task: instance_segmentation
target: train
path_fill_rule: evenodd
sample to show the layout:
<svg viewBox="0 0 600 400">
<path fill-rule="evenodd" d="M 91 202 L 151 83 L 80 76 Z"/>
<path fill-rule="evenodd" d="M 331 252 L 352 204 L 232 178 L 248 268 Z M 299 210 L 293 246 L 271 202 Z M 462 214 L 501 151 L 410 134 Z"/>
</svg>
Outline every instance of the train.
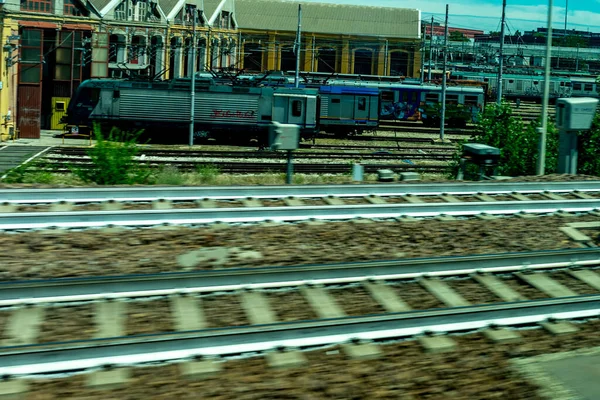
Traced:
<svg viewBox="0 0 600 400">
<path fill-rule="evenodd" d="M 435 84 L 422 84 L 418 81 L 407 83 L 397 78 L 379 79 L 372 77 L 357 76 L 353 80 L 351 75 L 339 75 L 326 77 L 321 74 L 308 73 L 302 76 L 301 87 L 318 88 L 321 95 L 321 127 L 323 131 L 341 134 L 360 133 L 369 129 L 375 129 L 382 120 L 420 120 L 427 126 L 439 126 L 441 115 L 440 108 L 442 86 Z M 478 115 L 485 107 L 486 95 L 483 85 L 447 86 L 446 97 L 446 123 L 451 126 L 462 127 L 468 122 L 475 122 Z M 265 75 L 237 76 L 240 81 L 258 83 L 269 86 L 288 86 L 293 84 L 294 79 L 281 73 L 274 73 Z M 374 114 L 378 109 L 378 116 Z"/>
<path fill-rule="evenodd" d="M 211 138 L 233 140 L 240 138 L 246 140 L 254 138 L 264 144 L 267 140 L 272 121 L 299 125 L 301 139 L 314 138 L 319 131 L 320 96 L 317 89 L 278 87 L 253 87 L 215 84 L 213 80 L 197 79 L 195 86 L 194 135 L 198 140 Z M 94 122 L 108 127 L 117 126 L 122 129 L 138 130 L 143 129 L 164 139 L 181 141 L 191 122 L 191 79 L 177 79 L 169 81 L 136 81 L 113 79 L 91 79 L 81 83 L 69 104 L 63 123 L 81 129 L 90 128 Z"/>
</svg>

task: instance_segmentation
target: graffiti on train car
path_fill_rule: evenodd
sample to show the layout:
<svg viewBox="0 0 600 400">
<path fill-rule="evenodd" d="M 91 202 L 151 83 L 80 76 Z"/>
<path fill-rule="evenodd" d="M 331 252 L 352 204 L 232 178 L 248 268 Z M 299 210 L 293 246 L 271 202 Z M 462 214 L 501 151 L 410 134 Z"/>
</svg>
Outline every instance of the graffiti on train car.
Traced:
<svg viewBox="0 0 600 400">
<path fill-rule="evenodd" d="M 212 111 L 211 118 L 226 118 L 253 119 L 257 116 L 255 111 L 225 110 L 219 109 L 213 109 Z"/>
</svg>

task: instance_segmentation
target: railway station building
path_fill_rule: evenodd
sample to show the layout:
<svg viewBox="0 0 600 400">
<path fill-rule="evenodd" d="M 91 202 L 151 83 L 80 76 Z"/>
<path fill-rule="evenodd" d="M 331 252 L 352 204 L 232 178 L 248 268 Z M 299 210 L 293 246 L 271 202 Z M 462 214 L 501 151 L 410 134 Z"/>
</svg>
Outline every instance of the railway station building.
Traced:
<svg viewBox="0 0 600 400">
<path fill-rule="evenodd" d="M 24 138 L 39 138 L 41 129 L 63 129 L 59 119 L 65 114 L 70 98 L 84 79 L 109 77 L 118 78 L 134 77 L 152 79 L 168 79 L 190 76 L 192 69 L 199 71 L 229 69 L 253 71 L 295 70 L 295 56 L 292 49 L 297 25 L 298 2 L 277 0 L 7 0 L 1 5 L 3 57 L 0 61 L 0 139 L 6 140 L 16 136 Z M 303 24 L 301 68 L 305 71 L 415 76 L 420 66 L 420 11 L 405 9 L 309 3 L 303 5 Z M 194 20 L 196 24 L 196 43 L 192 35 Z M 191 50 L 196 45 L 195 56 Z"/>
</svg>

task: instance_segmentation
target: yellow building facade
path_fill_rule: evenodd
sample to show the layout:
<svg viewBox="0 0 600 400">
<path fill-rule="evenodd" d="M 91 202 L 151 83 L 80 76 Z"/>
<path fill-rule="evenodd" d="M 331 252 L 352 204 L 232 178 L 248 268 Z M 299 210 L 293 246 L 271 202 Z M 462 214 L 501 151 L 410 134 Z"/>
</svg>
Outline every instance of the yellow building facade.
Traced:
<svg viewBox="0 0 600 400">
<path fill-rule="evenodd" d="M 193 71 L 288 71 L 295 70 L 296 57 L 293 50 L 297 20 L 298 3 L 274 0 L 7 0 L 2 4 L 1 35 L 4 55 L 0 61 L 0 137 L 3 141 L 17 137 L 39 139 L 41 130 L 61 128 L 60 120 L 79 84 L 87 79 L 108 77 L 119 78 L 166 79 L 189 77 Z M 301 69 L 307 72 L 343 73 L 371 75 L 416 76 L 420 67 L 420 18 L 417 10 L 310 3 L 304 6 Z M 194 18 L 196 22 L 196 42 L 193 41 L 192 29 Z"/>
</svg>

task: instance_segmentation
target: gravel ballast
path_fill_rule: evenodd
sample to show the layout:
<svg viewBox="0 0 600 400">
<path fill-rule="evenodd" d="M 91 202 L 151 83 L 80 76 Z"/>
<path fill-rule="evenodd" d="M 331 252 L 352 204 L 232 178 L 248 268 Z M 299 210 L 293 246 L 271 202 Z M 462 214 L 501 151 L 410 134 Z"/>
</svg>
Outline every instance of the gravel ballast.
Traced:
<svg viewBox="0 0 600 400">
<path fill-rule="evenodd" d="M 131 378 L 122 388 L 110 390 L 89 389 L 84 386 L 86 376 L 32 381 L 26 400 L 69 398 L 103 399 L 112 398 L 131 400 L 144 398 L 163 399 L 192 399 L 203 398 L 224 400 L 295 399 L 301 400 L 318 399 L 506 399 L 541 399 L 534 384 L 514 366 L 513 359 L 591 347 L 600 345 L 600 336 L 596 334 L 600 326 L 599 320 L 577 325 L 580 332 L 555 337 L 540 329 L 518 331 L 525 340 L 519 343 L 491 344 L 480 332 L 452 338 L 459 344 L 455 353 L 425 354 L 417 341 L 408 341 L 381 346 L 385 357 L 374 360 L 350 360 L 337 347 L 304 353 L 310 362 L 305 368 L 273 369 L 268 367 L 264 358 L 225 361 L 221 373 L 204 380 L 191 380 L 183 378 L 177 365 L 157 366 L 130 369 Z"/>
<path fill-rule="evenodd" d="M 153 273 L 221 268 L 312 264 L 406 258 L 546 250 L 579 247 L 558 229 L 570 222 L 582 222 L 599 221 L 599 217 L 590 214 L 569 218 L 550 216 L 531 218 L 506 217 L 487 221 L 476 219 L 448 221 L 429 220 L 384 221 L 362 224 L 350 222 L 333 222 L 317 225 L 306 223 L 271 225 L 252 225 L 216 227 L 176 227 L 166 230 L 153 228 L 143 229 L 59 231 L 12 233 L 0 233 L 0 240 L 9 251 L 0 254 L 0 279 L 6 280 L 115 275 L 133 273 Z M 191 266 L 179 265 L 177 258 L 192 251 L 217 248 L 236 248 L 236 254 L 218 261 L 208 259 Z M 251 257 L 244 255 L 249 250 Z"/>
</svg>

